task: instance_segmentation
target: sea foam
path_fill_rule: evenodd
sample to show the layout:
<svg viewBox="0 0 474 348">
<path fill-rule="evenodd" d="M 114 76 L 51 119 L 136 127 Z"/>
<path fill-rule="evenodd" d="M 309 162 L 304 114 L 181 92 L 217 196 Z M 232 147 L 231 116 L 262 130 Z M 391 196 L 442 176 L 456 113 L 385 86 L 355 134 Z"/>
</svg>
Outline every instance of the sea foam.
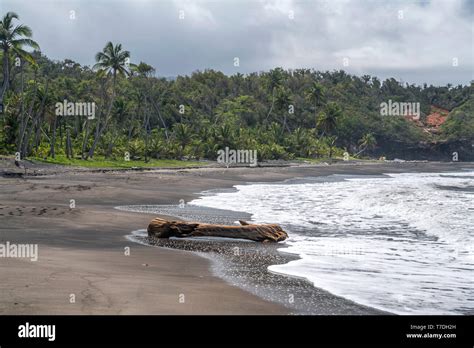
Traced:
<svg viewBox="0 0 474 348">
<path fill-rule="evenodd" d="M 384 177 L 350 176 L 340 176 L 266 184 L 236 185 L 236 191 L 203 196 L 191 202 L 194 205 L 252 213 L 252 220 L 259 223 L 269 222 L 281 224 L 291 235 L 282 251 L 299 255 L 301 259 L 282 265 L 269 266 L 271 272 L 306 278 L 317 287 L 362 304 L 399 314 L 474 314 L 474 230 L 474 172 L 459 173 L 421 173 L 389 174 Z"/>
</svg>

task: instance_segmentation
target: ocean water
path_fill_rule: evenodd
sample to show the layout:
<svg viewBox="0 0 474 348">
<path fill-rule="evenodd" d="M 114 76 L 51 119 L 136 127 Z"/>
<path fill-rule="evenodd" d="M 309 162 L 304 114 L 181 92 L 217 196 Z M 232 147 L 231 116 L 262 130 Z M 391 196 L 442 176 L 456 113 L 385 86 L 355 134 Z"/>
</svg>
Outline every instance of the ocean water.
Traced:
<svg viewBox="0 0 474 348">
<path fill-rule="evenodd" d="M 308 279 L 315 286 L 361 304 L 399 314 L 474 314 L 474 172 L 465 171 L 454 173 L 422 173 L 388 174 L 381 176 L 348 176 L 334 175 L 327 177 L 297 179 L 280 183 L 237 185 L 235 191 L 207 194 L 189 203 L 198 206 L 248 212 L 252 215 L 252 221 L 260 223 L 278 223 L 289 232 L 289 238 L 279 251 L 299 255 L 300 259 L 281 265 L 270 266 L 269 271 Z"/>
</svg>

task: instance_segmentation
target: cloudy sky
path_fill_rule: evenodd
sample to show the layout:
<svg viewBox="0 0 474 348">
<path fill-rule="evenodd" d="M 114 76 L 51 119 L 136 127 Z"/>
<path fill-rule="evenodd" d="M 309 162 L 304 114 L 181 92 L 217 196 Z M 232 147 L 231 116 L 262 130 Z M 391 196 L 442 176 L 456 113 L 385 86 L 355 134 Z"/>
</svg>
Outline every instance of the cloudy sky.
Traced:
<svg viewBox="0 0 474 348">
<path fill-rule="evenodd" d="M 425 82 L 437 85 L 452 84 L 467 84 L 474 79 L 474 39 L 473 34 L 474 0 L 399 1 L 371 0 L 218 0 L 211 1 L 165 0 L 0 0 L 0 12 L 16 11 L 22 21 L 33 29 L 35 39 L 49 58 L 60 60 L 70 58 L 82 64 L 93 65 L 96 51 L 101 50 L 107 41 L 118 42 L 131 52 L 132 63 L 143 61 L 154 66 L 160 76 L 177 76 L 208 68 L 220 70 L 227 74 L 268 70 L 277 66 L 288 68 L 314 68 L 318 70 L 342 69 L 358 75 L 369 74 L 382 78 L 393 77 L 406 82 L 421 84 Z M 239 60 L 239 67 L 234 66 L 236 56 Z"/>
</svg>

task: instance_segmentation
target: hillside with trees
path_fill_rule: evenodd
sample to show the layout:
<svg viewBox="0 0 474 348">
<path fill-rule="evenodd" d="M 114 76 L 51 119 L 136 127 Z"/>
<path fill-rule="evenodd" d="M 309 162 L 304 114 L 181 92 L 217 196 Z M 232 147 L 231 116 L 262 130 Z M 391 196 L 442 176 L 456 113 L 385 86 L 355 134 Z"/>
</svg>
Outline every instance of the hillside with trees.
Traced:
<svg viewBox="0 0 474 348">
<path fill-rule="evenodd" d="M 215 70 L 196 71 L 190 76 L 178 76 L 172 79 L 159 77 L 159 68 L 131 60 L 131 53 L 118 43 L 107 42 L 101 52 L 91 52 L 97 62 L 93 67 L 83 66 L 69 59 L 54 62 L 40 52 L 40 44 L 32 40 L 32 30 L 19 22 L 18 16 L 10 11 L 0 20 L 0 38 L 2 82 L 0 100 L 4 109 L 0 117 L 0 152 L 5 155 L 19 152 L 22 158 L 30 157 L 42 159 L 72 158 L 84 161 L 95 158 L 122 159 L 127 152 L 132 159 L 147 161 L 151 159 L 216 159 L 218 149 L 257 149 L 259 160 L 340 157 L 347 151 L 351 157 L 375 157 L 450 160 L 452 151 L 459 151 L 459 160 L 473 160 L 474 122 L 474 104 L 471 86 L 420 86 L 401 83 L 393 78 L 382 81 L 373 75 L 354 76 L 342 71 L 320 71 L 313 69 L 285 70 L 278 67 L 269 71 L 228 76 Z M 387 101 L 420 102 L 421 117 L 418 123 L 400 116 L 380 116 L 380 104 Z M 95 117 L 57 115 L 57 104 L 65 101 L 76 103 L 95 103 Z M 437 133 L 426 130 L 426 120 L 433 106 L 448 110 L 449 114 Z"/>
</svg>

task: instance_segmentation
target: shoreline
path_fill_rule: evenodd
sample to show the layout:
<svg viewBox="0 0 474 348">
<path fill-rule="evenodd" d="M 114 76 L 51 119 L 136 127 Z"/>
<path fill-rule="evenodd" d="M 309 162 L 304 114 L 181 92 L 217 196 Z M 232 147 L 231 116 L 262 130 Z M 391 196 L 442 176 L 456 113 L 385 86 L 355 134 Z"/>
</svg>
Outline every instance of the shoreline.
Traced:
<svg viewBox="0 0 474 348">
<path fill-rule="evenodd" d="M 345 298 L 333 294 L 324 289 L 314 286 L 308 279 L 270 271 L 267 266 L 278 264 L 284 264 L 291 261 L 301 259 L 296 255 L 282 252 L 277 249 L 285 248 L 284 245 L 265 243 L 267 244 L 244 241 L 184 239 L 157 240 L 135 237 L 134 242 L 154 247 L 175 250 L 184 250 L 210 261 L 213 274 L 230 284 L 268 301 L 282 305 L 289 310 L 288 314 L 299 315 L 395 315 L 392 313 L 360 304 Z M 144 229 L 140 232 L 146 233 Z"/>
<path fill-rule="evenodd" d="M 0 283 L 0 313 L 5 314 L 287 314 L 292 312 L 280 304 L 268 301 L 217 278 L 211 272 L 209 260 L 190 253 L 162 248 L 148 248 L 128 242 L 124 236 L 146 225 L 153 217 L 149 214 L 130 213 L 114 210 L 115 205 L 179 204 L 180 200 L 188 201 L 198 197 L 203 190 L 228 189 L 238 184 L 253 182 L 276 182 L 291 178 L 337 174 L 355 174 L 372 175 L 391 172 L 417 172 L 458 171 L 463 168 L 474 169 L 474 163 L 412 162 L 392 163 L 312 165 L 287 167 L 231 168 L 206 168 L 179 170 L 163 169 L 144 171 L 90 172 L 44 166 L 45 175 L 25 178 L 5 177 L 1 179 L 2 202 L 0 212 L 2 219 L 0 230 L 0 240 L 18 243 L 39 243 L 39 260 L 35 264 L 19 259 L 0 260 L 0 274 L 9 281 Z M 125 257 L 122 250 L 127 246 L 131 247 L 131 254 Z M 69 303 L 69 296 L 74 292 L 76 296 L 75 304 Z M 186 303 L 179 303 L 179 294 L 185 294 Z M 69 208 L 71 198 L 76 201 L 76 209 Z M 2 170 L 12 170 L 2 163 Z"/>
</svg>

